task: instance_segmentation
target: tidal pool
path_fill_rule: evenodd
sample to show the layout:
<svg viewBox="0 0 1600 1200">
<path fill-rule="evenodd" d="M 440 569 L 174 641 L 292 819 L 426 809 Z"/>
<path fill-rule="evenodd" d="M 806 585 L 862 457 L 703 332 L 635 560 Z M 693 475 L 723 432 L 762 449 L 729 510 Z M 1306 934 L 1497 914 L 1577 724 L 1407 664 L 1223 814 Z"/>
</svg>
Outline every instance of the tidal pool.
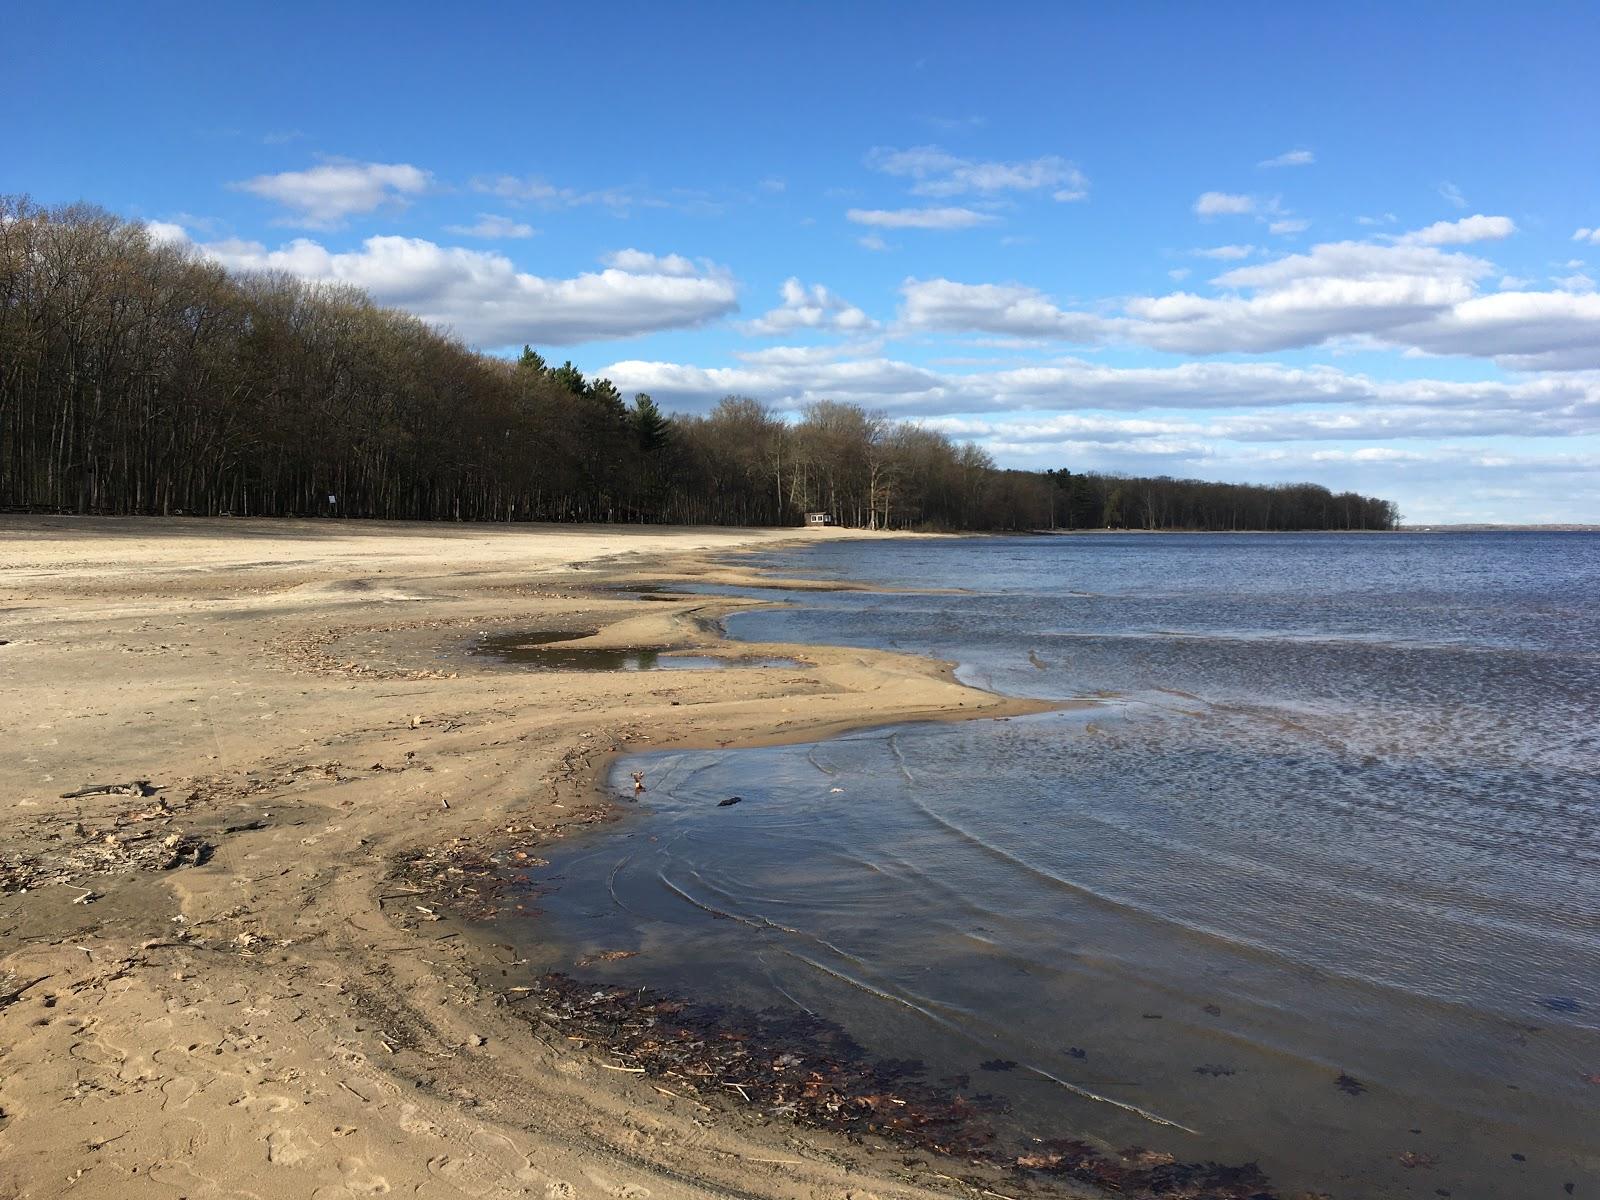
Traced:
<svg viewBox="0 0 1600 1200">
<path fill-rule="evenodd" d="M 665 648 L 624 648 L 567 646 L 560 644 L 591 636 L 585 631 L 536 631 L 506 634 L 480 639 L 470 651 L 474 655 L 536 670 L 558 671 L 631 672 L 662 670 L 706 670 L 752 668 L 798 667 L 804 664 L 793 658 L 684 654 Z"/>
</svg>

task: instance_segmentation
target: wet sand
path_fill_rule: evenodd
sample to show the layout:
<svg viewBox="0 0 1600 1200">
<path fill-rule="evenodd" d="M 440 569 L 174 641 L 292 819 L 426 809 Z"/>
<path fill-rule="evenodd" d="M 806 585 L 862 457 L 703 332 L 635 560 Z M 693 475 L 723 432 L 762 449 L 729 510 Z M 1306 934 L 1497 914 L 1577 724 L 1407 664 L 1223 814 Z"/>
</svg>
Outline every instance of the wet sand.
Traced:
<svg viewBox="0 0 1600 1200">
<path fill-rule="evenodd" d="M 749 745 L 805 739 L 883 721 L 1036 711 L 1040 706 L 963 688 L 941 663 L 868 650 L 721 643 L 711 622 L 747 600 L 617 594 L 625 581 L 758 585 L 767 581 L 711 557 L 798 536 L 796 531 L 0 517 L 0 806 L 0 1194 L 22 1196 L 496 1197 L 907 1196 L 932 1190 L 971 1195 L 929 1162 L 786 1124 L 719 1116 L 569 1044 L 546 1043 L 513 1015 L 488 963 L 419 899 L 401 864 L 426 856 L 529 853 L 615 811 L 600 782 L 615 753 L 654 747 Z M 575 647 L 800 659 L 800 666 L 588 673 L 511 670 L 468 653 L 481 638 L 526 629 L 589 635 Z M 871 536 L 827 529 L 800 537 Z"/>
</svg>

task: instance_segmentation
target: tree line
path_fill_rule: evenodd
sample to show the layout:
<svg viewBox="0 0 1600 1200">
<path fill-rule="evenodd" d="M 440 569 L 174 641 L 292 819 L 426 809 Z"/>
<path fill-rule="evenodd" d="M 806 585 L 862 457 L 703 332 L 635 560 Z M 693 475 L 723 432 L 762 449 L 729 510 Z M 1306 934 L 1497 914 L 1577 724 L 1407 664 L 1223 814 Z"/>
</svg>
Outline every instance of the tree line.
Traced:
<svg viewBox="0 0 1600 1200">
<path fill-rule="evenodd" d="M 269 273 L 231 273 L 190 247 L 153 239 L 145 226 L 85 205 L 49 209 L 13 197 L 0 200 L 0 507 L 120 514 L 335 515 L 400 519 L 599 521 L 783 525 L 819 510 L 841 524 L 887 528 L 1385 529 L 1398 517 L 1385 501 L 1306 485 L 1270 487 L 1000 469 L 982 449 L 848 403 L 812 402 L 790 421 L 748 397 L 727 397 L 704 415 L 668 415 L 645 393 L 626 400 L 609 380 L 588 378 L 569 361 L 555 367 L 529 347 L 514 361 L 482 354 L 409 314 L 376 305 L 362 291 Z"/>
</svg>

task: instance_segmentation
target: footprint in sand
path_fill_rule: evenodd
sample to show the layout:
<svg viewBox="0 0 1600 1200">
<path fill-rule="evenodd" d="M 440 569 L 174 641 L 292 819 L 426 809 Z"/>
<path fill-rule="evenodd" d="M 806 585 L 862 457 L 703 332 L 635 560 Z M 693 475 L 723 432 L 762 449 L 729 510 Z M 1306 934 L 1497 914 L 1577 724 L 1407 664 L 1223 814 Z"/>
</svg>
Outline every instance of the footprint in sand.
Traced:
<svg viewBox="0 0 1600 1200">
<path fill-rule="evenodd" d="M 294 1167 L 301 1163 L 317 1149 L 317 1144 L 308 1137 L 303 1130 L 281 1128 L 272 1131 L 266 1137 L 267 1160 L 277 1166 Z"/>
<path fill-rule="evenodd" d="M 389 1193 L 392 1189 L 384 1176 L 369 1173 L 365 1159 L 357 1157 L 341 1159 L 338 1164 L 339 1171 L 345 1176 L 344 1192 L 360 1195 L 381 1195 Z"/>
<path fill-rule="evenodd" d="M 399 1125 L 404 1132 L 413 1135 L 427 1134 L 434 1136 L 441 1136 L 441 1131 L 439 1127 L 420 1115 L 417 1106 L 410 1104 L 403 1104 L 401 1111 Z"/>
<path fill-rule="evenodd" d="M 167 1079 L 160 1087 L 164 1099 L 161 1111 L 178 1110 L 186 1106 L 198 1090 L 198 1085 L 192 1078 L 180 1076 Z"/>
<path fill-rule="evenodd" d="M 149 1181 L 171 1189 L 175 1195 L 192 1195 L 213 1193 L 217 1183 L 212 1177 L 200 1175 L 186 1163 L 168 1160 L 163 1160 L 149 1164 L 145 1175 Z"/>
<path fill-rule="evenodd" d="M 294 1107 L 294 1101 L 287 1097 L 267 1094 L 269 1095 L 247 1095 L 233 1102 L 234 1106 L 240 1107 L 251 1113 L 278 1114 Z"/>
<path fill-rule="evenodd" d="M 515 1153 L 515 1143 L 511 1138 L 503 1134 L 481 1129 L 473 1131 L 468 1140 L 476 1149 L 488 1153 Z"/>
<path fill-rule="evenodd" d="M 586 1172 L 588 1178 L 606 1194 L 621 1200 L 648 1200 L 650 1193 L 649 1189 L 636 1184 L 614 1181 L 593 1172 Z"/>
</svg>

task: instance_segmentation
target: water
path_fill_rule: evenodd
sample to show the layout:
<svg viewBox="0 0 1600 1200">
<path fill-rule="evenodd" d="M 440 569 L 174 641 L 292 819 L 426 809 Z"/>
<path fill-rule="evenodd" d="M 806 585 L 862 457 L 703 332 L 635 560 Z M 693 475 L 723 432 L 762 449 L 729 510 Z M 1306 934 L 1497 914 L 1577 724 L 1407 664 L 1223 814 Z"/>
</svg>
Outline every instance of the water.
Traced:
<svg viewBox="0 0 1600 1200">
<path fill-rule="evenodd" d="M 799 667 L 798 660 L 779 657 L 739 657 L 690 654 L 657 648 L 603 648 L 559 645 L 589 635 L 567 631 L 522 631 L 482 638 L 471 648 L 471 654 L 535 670 L 562 671 L 624 672 L 666 670 L 713 670 L 737 668 Z"/>
<path fill-rule="evenodd" d="M 1600 539 L 1582 534 L 1380 536 L 1146 536 L 825 545 L 768 557 L 777 570 L 968 594 L 790 593 L 791 607 L 739 612 L 727 626 L 746 640 L 888 647 L 953 660 L 968 683 L 1012 694 L 1098 703 L 1038 717 L 879 729 L 801 747 L 633 756 L 616 769 L 647 773 L 646 812 L 555 857 L 539 940 L 558 957 L 617 947 L 641 952 L 594 973 L 754 1005 L 795 1005 L 829 1015 L 882 1054 L 916 1057 L 1010 1099 L 1015 1136 L 1081 1131 L 1113 1148 L 1138 1143 L 1190 1157 L 1261 1161 L 1281 1187 L 1348 1196 L 1600 1196 Z"/>
</svg>

